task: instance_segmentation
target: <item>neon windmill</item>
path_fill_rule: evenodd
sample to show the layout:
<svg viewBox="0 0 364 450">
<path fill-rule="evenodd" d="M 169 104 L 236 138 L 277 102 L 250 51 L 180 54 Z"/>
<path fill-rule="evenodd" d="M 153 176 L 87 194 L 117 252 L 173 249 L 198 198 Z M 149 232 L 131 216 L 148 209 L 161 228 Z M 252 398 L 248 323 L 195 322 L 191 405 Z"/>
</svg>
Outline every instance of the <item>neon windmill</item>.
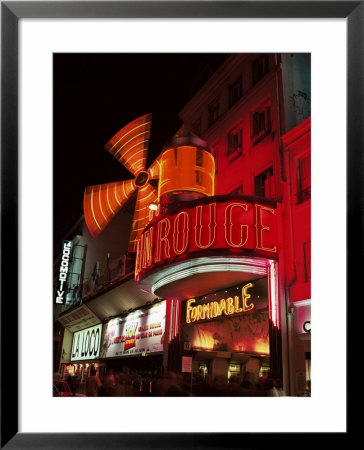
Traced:
<svg viewBox="0 0 364 450">
<path fill-rule="evenodd" d="M 134 179 L 86 187 L 84 193 L 84 215 L 86 224 L 92 236 L 97 237 L 105 228 L 132 195 L 137 191 L 137 198 L 134 213 L 132 228 L 129 243 L 129 251 L 136 251 L 136 245 L 140 234 L 151 218 L 150 204 L 157 201 L 158 191 L 150 182 L 159 178 L 159 163 L 158 158 L 146 171 L 145 167 L 150 135 L 152 114 L 148 114 L 133 121 L 124 127 L 106 144 L 105 149 L 109 152 L 134 175 Z"/>
</svg>

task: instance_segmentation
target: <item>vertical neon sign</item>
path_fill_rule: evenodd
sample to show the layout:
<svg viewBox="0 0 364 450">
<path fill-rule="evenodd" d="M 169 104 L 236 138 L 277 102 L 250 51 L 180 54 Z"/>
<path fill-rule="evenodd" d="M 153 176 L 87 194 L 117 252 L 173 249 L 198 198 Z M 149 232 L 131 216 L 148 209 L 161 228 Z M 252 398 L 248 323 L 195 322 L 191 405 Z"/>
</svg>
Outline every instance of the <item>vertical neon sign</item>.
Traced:
<svg viewBox="0 0 364 450">
<path fill-rule="evenodd" d="M 268 270 L 268 283 L 269 287 L 268 291 L 269 297 L 269 317 L 275 327 L 280 328 L 280 314 L 278 284 L 278 265 L 276 261 L 271 261 Z"/>
<path fill-rule="evenodd" d="M 64 304 L 68 272 L 70 259 L 72 243 L 71 241 L 64 241 L 63 243 L 62 256 L 59 274 L 58 281 L 58 287 L 56 295 L 56 304 Z"/>
</svg>

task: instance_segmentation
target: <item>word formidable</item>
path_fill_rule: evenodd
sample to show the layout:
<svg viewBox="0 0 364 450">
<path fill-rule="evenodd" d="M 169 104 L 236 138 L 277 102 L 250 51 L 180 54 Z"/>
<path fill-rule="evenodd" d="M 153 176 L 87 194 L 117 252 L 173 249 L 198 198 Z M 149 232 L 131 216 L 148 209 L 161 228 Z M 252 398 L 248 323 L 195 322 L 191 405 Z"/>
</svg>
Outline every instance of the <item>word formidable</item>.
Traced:
<svg viewBox="0 0 364 450">
<path fill-rule="evenodd" d="M 230 249 L 234 254 L 249 250 L 261 256 L 272 258 L 277 252 L 278 220 L 277 209 L 270 205 L 245 201 L 219 201 L 219 197 L 211 197 L 211 203 L 204 202 L 191 208 L 186 208 L 172 216 L 162 216 L 145 229 L 141 237 L 138 247 L 135 274 L 137 280 L 146 273 L 163 264 L 198 252 L 215 249 Z"/>
<path fill-rule="evenodd" d="M 254 304 L 247 301 L 252 297 L 247 291 L 254 286 L 251 282 L 242 287 L 242 293 L 241 297 L 238 296 L 230 297 L 223 299 L 193 306 L 196 302 L 195 298 L 187 300 L 186 313 L 186 323 L 196 322 L 200 320 L 206 320 L 218 317 L 223 315 L 231 315 L 250 311 L 254 309 Z"/>
</svg>

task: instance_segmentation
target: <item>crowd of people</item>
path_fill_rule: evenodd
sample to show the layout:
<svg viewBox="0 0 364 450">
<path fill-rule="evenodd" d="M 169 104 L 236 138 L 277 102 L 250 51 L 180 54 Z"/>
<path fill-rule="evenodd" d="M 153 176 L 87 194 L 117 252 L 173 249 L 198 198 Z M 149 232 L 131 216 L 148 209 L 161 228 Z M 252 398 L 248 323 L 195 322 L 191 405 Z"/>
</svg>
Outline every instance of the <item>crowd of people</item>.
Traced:
<svg viewBox="0 0 364 450">
<path fill-rule="evenodd" d="M 84 395 L 92 397 L 99 396 L 111 397 L 126 396 L 171 396 L 175 397 L 186 396 L 194 396 L 198 397 L 209 396 L 265 396 L 272 397 L 285 396 L 281 380 L 273 378 L 268 375 L 263 376 L 256 379 L 252 373 L 246 371 L 242 376 L 236 375 L 231 375 L 229 379 L 224 376 L 217 376 L 212 380 L 204 375 L 203 371 L 192 375 L 192 380 L 190 374 L 183 375 L 172 371 L 167 371 L 162 377 L 154 379 L 134 373 L 117 372 L 111 369 L 108 369 L 102 381 L 96 373 L 96 370 L 92 367 L 88 378 L 83 388 Z"/>
</svg>

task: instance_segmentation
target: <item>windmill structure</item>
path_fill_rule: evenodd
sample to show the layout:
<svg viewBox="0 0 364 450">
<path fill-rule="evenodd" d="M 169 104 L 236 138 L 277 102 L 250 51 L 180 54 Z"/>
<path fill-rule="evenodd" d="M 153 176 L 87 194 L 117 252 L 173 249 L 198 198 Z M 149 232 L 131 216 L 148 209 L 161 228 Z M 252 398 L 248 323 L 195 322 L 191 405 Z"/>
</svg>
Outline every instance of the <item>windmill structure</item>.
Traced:
<svg viewBox="0 0 364 450">
<path fill-rule="evenodd" d="M 156 202 L 158 197 L 158 190 L 154 183 L 158 180 L 160 169 L 160 164 L 157 158 L 147 170 L 146 162 L 151 130 L 152 114 L 148 114 L 134 120 L 117 132 L 105 146 L 106 150 L 134 175 L 133 179 L 85 187 L 83 204 L 85 221 L 91 235 L 95 238 L 101 233 L 134 193 L 137 192 L 137 196 L 129 244 L 129 252 L 135 252 L 137 248 L 137 243 L 140 234 L 152 217 L 149 205 Z"/>
</svg>

